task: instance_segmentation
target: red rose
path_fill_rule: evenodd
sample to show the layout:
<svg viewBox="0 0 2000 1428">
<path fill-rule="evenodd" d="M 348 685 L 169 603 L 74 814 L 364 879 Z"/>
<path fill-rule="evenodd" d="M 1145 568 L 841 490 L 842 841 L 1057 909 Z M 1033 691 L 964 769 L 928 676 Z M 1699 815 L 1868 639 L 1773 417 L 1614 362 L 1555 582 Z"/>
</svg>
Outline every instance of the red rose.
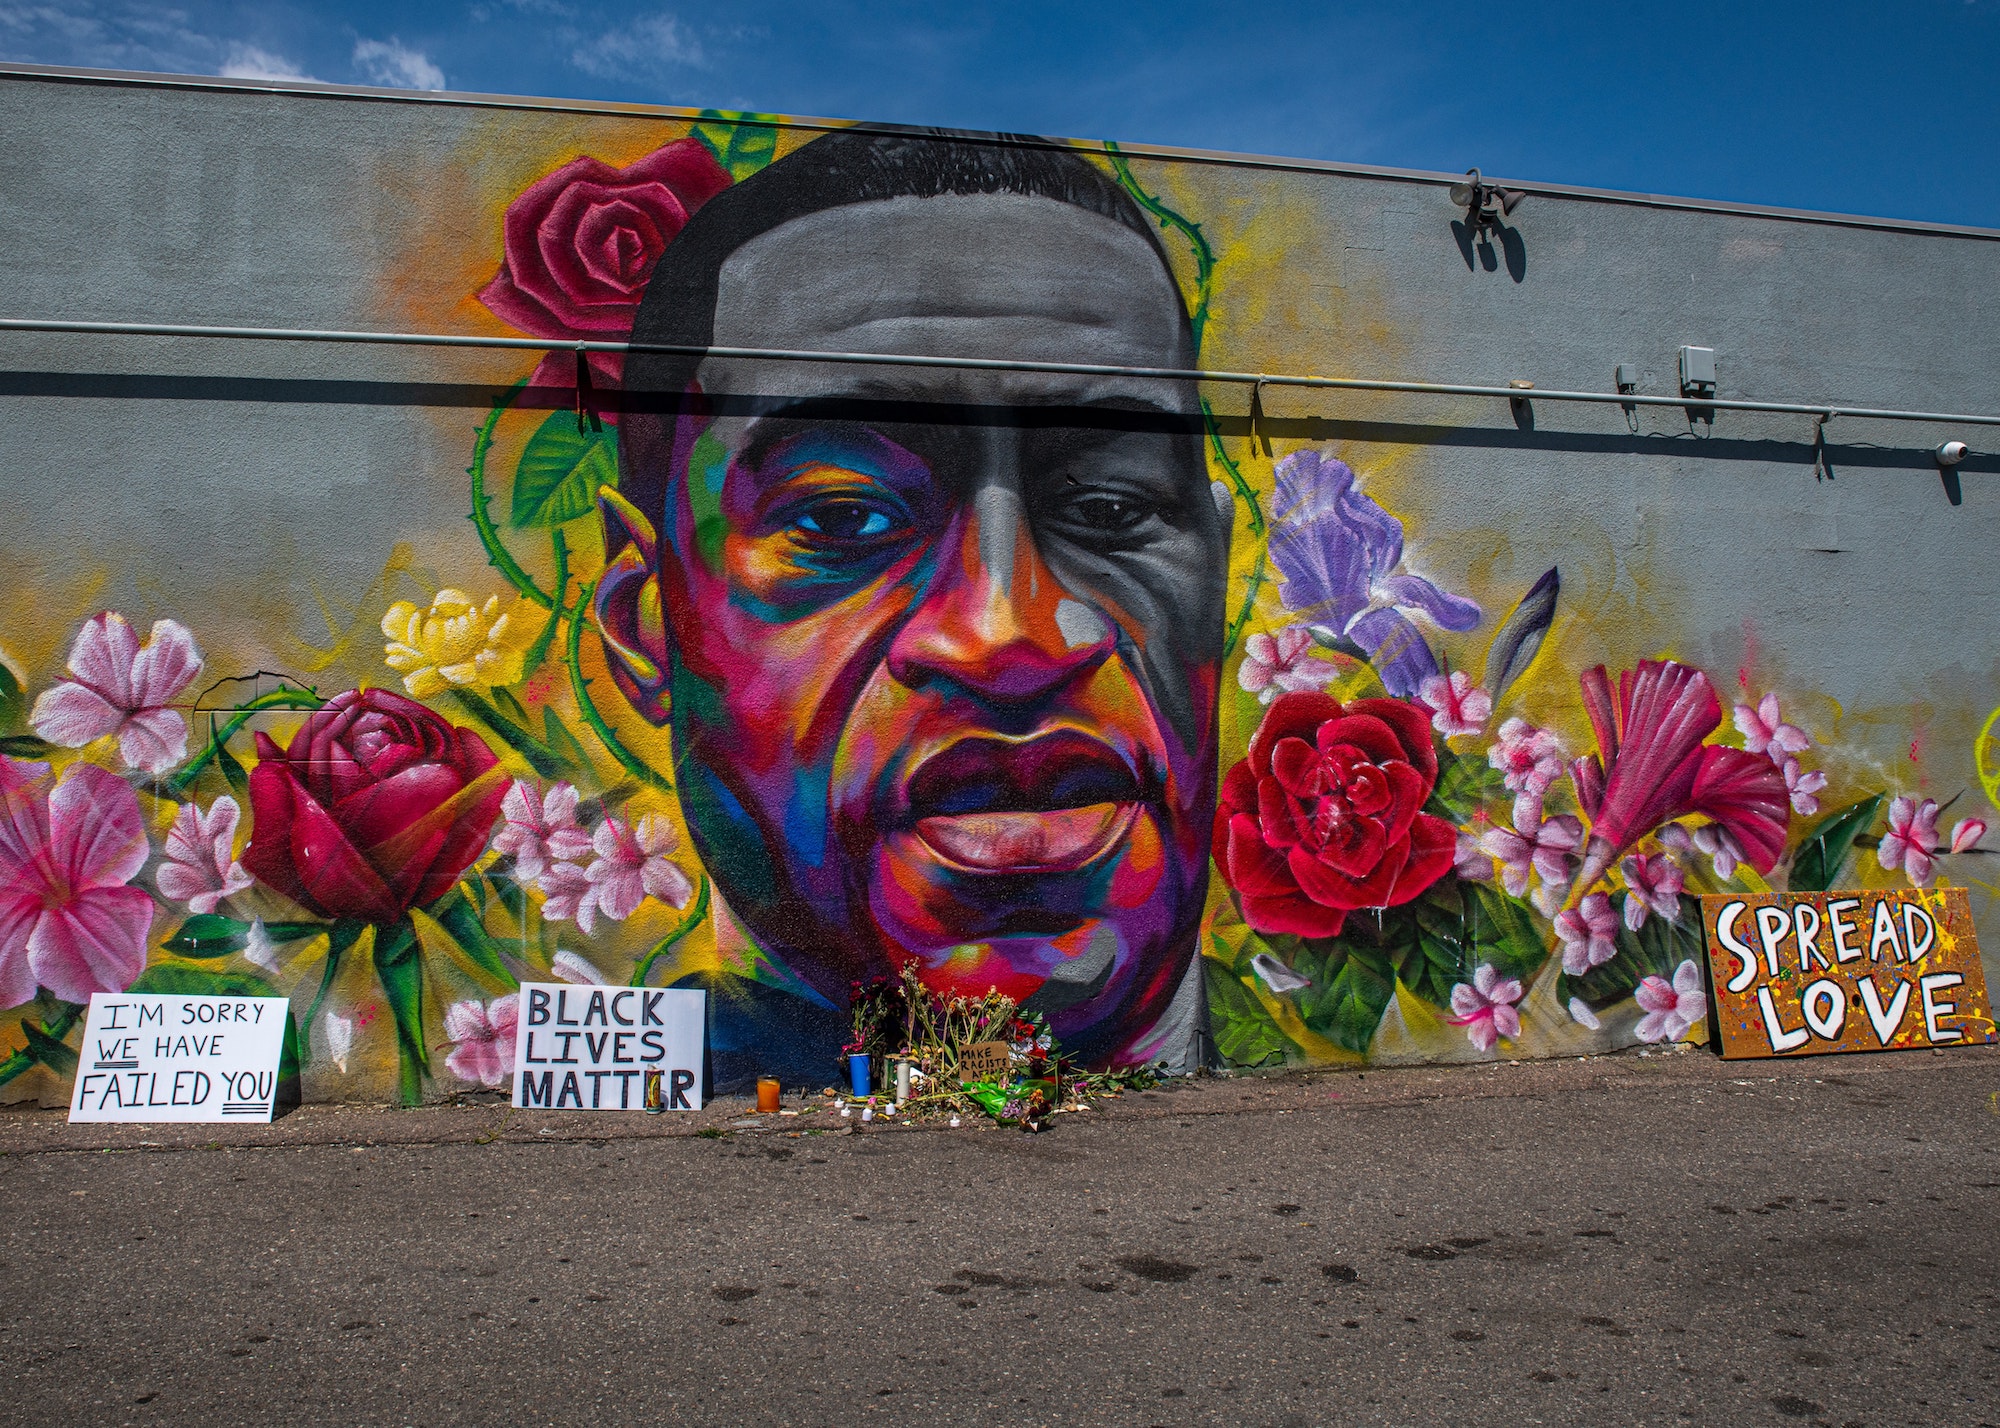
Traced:
<svg viewBox="0 0 2000 1428">
<path fill-rule="evenodd" d="M 1337 935 L 1348 911 L 1408 903 L 1453 866 L 1457 834 L 1450 822 L 1419 811 L 1436 784 L 1437 766 L 1426 714 L 1397 699 L 1363 699 L 1344 705 L 1322 693 L 1291 693 L 1272 703 L 1243 760 L 1224 779 L 1214 832 L 1215 853 L 1226 882 L 1239 893 L 1245 918 L 1257 931 L 1319 937 Z"/>
<path fill-rule="evenodd" d="M 514 199 L 504 217 L 504 259 L 499 273 L 478 296 L 485 306 L 512 326 L 538 337 L 618 340 L 630 332 L 646 283 L 663 250 L 700 206 L 732 182 L 702 142 L 691 137 L 664 146 L 621 170 L 585 155 L 540 178 Z M 535 385 L 574 385 L 574 353 L 551 353 L 534 375 Z M 595 352 L 590 358 L 594 374 L 615 386 L 622 371 L 622 357 Z"/>
<path fill-rule="evenodd" d="M 412 907 L 442 897 L 483 850 L 508 785 L 493 753 L 476 733 L 452 725 L 425 707 L 395 693 L 366 688 L 341 694 L 310 716 L 285 750 L 260 731 L 256 736 L 259 762 L 249 775 L 254 835 L 241 860 L 258 880 L 325 917 L 393 923 Z"/>
</svg>

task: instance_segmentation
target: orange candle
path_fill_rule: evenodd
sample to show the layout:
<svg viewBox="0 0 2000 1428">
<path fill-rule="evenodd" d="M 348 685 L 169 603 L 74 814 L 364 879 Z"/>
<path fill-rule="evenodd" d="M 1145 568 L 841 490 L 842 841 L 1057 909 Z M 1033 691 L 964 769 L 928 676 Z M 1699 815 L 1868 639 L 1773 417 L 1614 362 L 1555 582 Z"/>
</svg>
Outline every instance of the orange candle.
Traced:
<svg viewBox="0 0 2000 1428">
<path fill-rule="evenodd" d="M 761 1077 L 757 1084 L 757 1111 L 761 1113 L 777 1113 L 780 1109 L 781 1086 L 778 1079 L 771 1077 Z"/>
</svg>

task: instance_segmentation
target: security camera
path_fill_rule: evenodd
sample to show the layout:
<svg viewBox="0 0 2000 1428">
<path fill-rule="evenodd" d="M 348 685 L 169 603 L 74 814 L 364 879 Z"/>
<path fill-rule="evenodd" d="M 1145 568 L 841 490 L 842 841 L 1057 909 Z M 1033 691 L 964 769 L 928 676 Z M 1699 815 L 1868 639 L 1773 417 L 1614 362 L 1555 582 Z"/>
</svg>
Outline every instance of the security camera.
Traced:
<svg viewBox="0 0 2000 1428">
<path fill-rule="evenodd" d="M 1954 440 L 1943 443 L 1936 449 L 1935 456 L 1940 466 L 1951 467 L 1962 463 L 1970 452 L 1966 442 Z"/>
</svg>

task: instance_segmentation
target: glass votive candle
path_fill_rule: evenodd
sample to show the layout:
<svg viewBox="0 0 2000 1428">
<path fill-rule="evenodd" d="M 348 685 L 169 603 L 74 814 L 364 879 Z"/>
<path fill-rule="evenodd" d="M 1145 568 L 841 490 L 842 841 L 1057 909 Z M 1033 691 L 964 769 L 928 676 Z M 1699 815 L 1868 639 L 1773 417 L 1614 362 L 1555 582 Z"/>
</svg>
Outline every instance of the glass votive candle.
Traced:
<svg viewBox="0 0 2000 1428">
<path fill-rule="evenodd" d="M 781 1094 L 781 1082 L 775 1077 L 760 1077 L 757 1083 L 757 1111 L 761 1113 L 775 1113 L 780 1110 Z"/>
</svg>

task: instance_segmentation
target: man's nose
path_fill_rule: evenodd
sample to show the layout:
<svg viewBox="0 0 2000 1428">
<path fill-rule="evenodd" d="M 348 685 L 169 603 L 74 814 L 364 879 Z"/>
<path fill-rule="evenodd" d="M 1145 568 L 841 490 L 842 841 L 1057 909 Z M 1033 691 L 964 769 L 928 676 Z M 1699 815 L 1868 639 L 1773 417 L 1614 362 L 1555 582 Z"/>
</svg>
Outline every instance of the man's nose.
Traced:
<svg viewBox="0 0 2000 1428">
<path fill-rule="evenodd" d="M 979 490 L 943 542 L 929 586 L 889 649 L 889 673 L 912 690 L 943 681 L 991 703 L 1027 703 L 1045 697 L 1103 662 L 1115 649 L 1116 625 L 1099 610 L 1069 597 L 1039 554 L 1018 490 L 995 484 Z"/>
</svg>

